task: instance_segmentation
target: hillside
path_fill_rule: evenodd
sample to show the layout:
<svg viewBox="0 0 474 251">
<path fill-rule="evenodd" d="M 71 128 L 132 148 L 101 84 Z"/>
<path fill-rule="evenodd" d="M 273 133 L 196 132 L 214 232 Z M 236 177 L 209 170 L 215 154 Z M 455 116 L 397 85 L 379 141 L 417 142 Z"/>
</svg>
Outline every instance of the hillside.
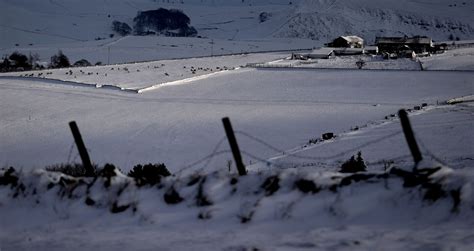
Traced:
<svg viewBox="0 0 474 251">
<path fill-rule="evenodd" d="M 61 49 L 75 61 L 84 58 L 92 62 L 96 61 L 117 63 L 124 62 L 257 51 L 308 48 L 319 46 L 340 35 L 355 34 L 360 35 L 370 42 L 377 36 L 428 35 L 439 41 L 445 41 L 449 38 L 470 39 L 474 38 L 474 22 L 470 15 L 474 9 L 474 3 L 460 0 L 415 1 L 411 0 L 395 1 L 354 1 L 320 0 L 316 1 L 302 0 L 290 1 L 277 0 L 245 1 L 190 0 L 184 1 L 160 1 L 142 0 L 131 2 L 123 0 L 95 2 L 97 1 L 61 0 L 42 2 L 26 0 L 19 1 L 1 0 L 0 21 L 0 53 L 4 55 L 16 50 L 26 53 L 38 53 L 43 61 L 49 61 L 50 56 Z M 157 9 L 161 7 L 180 9 L 190 17 L 192 26 L 196 28 L 200 38 L 167 39 L 162 37 L 130 37 L 122 38 L 111 30 L 111 24 L 115 20 L 133 25 L 133 19 L 139 11 Z M 265 12 L 265 21 L 261 22 L 260 15 Z"/>
<path fill-rule="evenodd" d="M 467 1 L 450 1 L 446 0 L 428 1 L 416 1 L 412 0 L 394 1 L 387 0 L 377 1 L 364 0 L 359 1 L 320 0 L 315 1 L 305 0 L 298 4 L 285 25 L 274 34 L 280 37 L 293 37 L 310 38 L 321 41 L 327 41 L 340 34 L 344 35 L 357 34 L 372 43 L 376 36 L 408 36 L 421 35 L 430 36 L 435 40 L 442 41 L 447 40 L 450 35 L 464 39 L 471 38 L 474 34 L 474 23 L 471 14 L 474 9 L 474 3 Z"/>
</svg>

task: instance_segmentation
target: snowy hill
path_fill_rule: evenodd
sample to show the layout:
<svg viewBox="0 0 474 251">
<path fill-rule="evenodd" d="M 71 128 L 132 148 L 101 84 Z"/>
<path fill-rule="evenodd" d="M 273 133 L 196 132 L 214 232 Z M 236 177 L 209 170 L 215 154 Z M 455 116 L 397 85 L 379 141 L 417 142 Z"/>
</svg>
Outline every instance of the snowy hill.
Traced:
<svg viewBox="0 0 474 251">
<path fill-rule="evenodd" d="M 447 40 L 449 35 L 463 39 L 471 38 L 474 34 L 474 22 L 472 18 L 472 13 L 474 9 L 474 3 L 467 1 L 449 1 L 445 0 L 431 1 L 415 1 L 411 0 L 395 1 L 384 0 L 380 1 L 373 1 L 369 0 L 357 1 L 321 0 L 317 1 L 304 0 L 296 7 L 288 21 L 275 35 L 283 37 L 297 37 L 310 38 L 322 41 L 327 41 L 338 35 L 347 35 L 356 34 L 361 36 L 370 42 L 374 42 L 375 36 L 404 36 L 425 35 L 439 41 Z"/>
<path fill-rule="evenodd" d="M 0 21 L 0 54 L 8 54 L 15 50 L 25 53 L 39 53 L 43 61 L 49 61 L 49 57 L 60 48 L 75 61 L 84 58 L 92 62 L 100 61 L 113 63 L 204 55 L 302 48 L 310 48 L 321 45 L 340 35 L 355 34 L 360 35 L 370 42 L 377 36 L 408 35 L 428 35 L 439 41 L 445 41 L 450 37 L 464 39 L 474 39 L 474 22 L 471 16 L 474 9 L 474 2 L 458 0 L 416 1 L 411 0 L 395 1 L 378 1 L 298 0 L 294 1 L 274 0 L 219 1 L 215 0 L 160 1 L 142 0 L 132 2 L 123 0 L 110 1 L 96 1 L 62 0 L 43 2 L 27 0 L 17 1 L 1 0 Z M 139 11 L 156 9 L 161 7 L 181 9 L 190 17 L 192 26 L 197 29 L 200 39 L 166 39 L 157 37 L 121 38 L 111 30 L 111 24 L 115 19 L 133 26 L 133 19 Z M 264 12 L 266 16 L 264 23 L 258 16 Z"/>
</svg>

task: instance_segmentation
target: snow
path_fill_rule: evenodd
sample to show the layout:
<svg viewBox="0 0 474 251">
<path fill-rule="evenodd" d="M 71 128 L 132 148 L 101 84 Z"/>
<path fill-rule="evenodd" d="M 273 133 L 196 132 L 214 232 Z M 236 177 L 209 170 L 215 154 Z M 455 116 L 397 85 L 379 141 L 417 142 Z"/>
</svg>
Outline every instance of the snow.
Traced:
<svg viewBox="0 0 474 251">
<path fill-rule="evenodd" d="M 0 53 L 4 56 L 16 51 L 26 54 L 38 53 L 44 63 L 60 49 L 73 61 L 84 58 L 93 63 L 100 61 L 109 65 L 0 74 L 0 250 L 263 250 L 471 250 L 474 245 L 473 167 L 474 163 L 473 47 L 473 3 L 460 0 L 343 1 L 333 0 L 256 0 L 234 0 L 106 1 L 60 0 L 39 2 L 28 0 L 0 0 Z M 463 39 L 445 53 L 417 59 L 383 60 L 379 57 L 353 56 L 303 61 L 286 59 L 297 49 L 311 50 L 337 37 L 351 34 L 361 36 L 369 43 L 378 35 L 426 35 L 443 42 L 451 35 Z M 126 36 L 109 38 L 111 21 L 118 20 L 131 24 L 136 12 L 161 7 L 183 9 L 201 37 L 183 38 Z M 50 164 L 81 162 L 67 124 L 76 120 L 93 162 L 101 166 L 109 162 L 118 167 L 91 178 L 76 178 L 43 169 Z M 164 163 L 173 175 L 165 178 L 156 186 L 140 186 L 126 174 L 135 164 Z M 417 173 L 396 113 L 401 109 L 407 110 L 423 158 Z M 238 177 L 221 121 L 222 117 L 230 117 L 248 173 L 246 177 Z M 352 174 L 338 172 L 342 164 L 360 151 L 367 167 L 367 172 Z M 170 205 L 166 198 L 174 190 L 184 200 Z M 334 132 L 335 138 L 322 141 L 321 134 Z M 361 59 L 367 63 L 360 71 L 354 63 Z M 264 10 L 269 19 L 261 23 L 258 17 Z M 251 68 L 261 65 L 271 68 Z"/>
<path fill-rule="evenodd" d="M 313 144 L 309 144 L 269 159 L 270 167 L 308 169 L 321 168 L 325 169 L 340 165 L 349 157 L 341 157 L 354 154 L 360 150 L 370 169 L 382 170 L 388 166 L 407 165 L 415 166 L 404 138 L 398 118 L 389 116 L 385 119 L 358 126 L 352 128 L 357 128 L 341 134 L 329 142 L 321 142 Z M 458 169 L 469 168 L 473 165 L 474 153 L 472 146 L 474 141 L 474 137 L 468 133 L 474 126 L 471 106 L 449 106 L 442 105 L 427 107 L 420 111 L 413 111 L 409 113 L 412 126 L 415 132 L 417 140 L 428 166 L 433 162 L 449 163 L 450 167 Z M 255 170 L 264 170 L 268 169 L 267 163 L 257 163 L 251 167 Z M 450 118 L 446 122 L 446 117 Z"/>
<path fill-rule="evenodd" d="M 256 64 L 255 67 L 268 68 L 292 68 L 315 69 L 358 69 L 357 62 L 362 61 L 365 63 L 362 69 L 375 70 L 410 70 L 417 71 L 421 70 L 420 62 L 410 59 L 404 58 L 393 60 L 387 60 L 380 56 L 372 56 L 360 55 L 358 56 L 347 56 L 335 57 L 328 59 L 320 59 L 298 60 L 285 59 L 261 64 Z"/>
<path fill-rule="evenodd" d="M 361 69 L 376 70 L 411 70 L 418 71 L 422 70 L 433 71 L 474 71 L 474 48 L 470 47 L 466 48 L 453 48 L 439 54 L 434 54 L 424 57 L 389 59 L 384 59 L 382 55 L 358 55 L 332 56 L 328 59 L 309 59 L 305 60 L 295 59 L 288 57 L 272 61 L 255 63 L 250 63 L 248 66 L 260 68 L 292 68 L 315 69 L 358 69 L 357 62 L 361 61 L 365 62 Z M 332 48 L 327 47 L 323 47 L 311 52 L 301 52 L 302 55 L 309 54 L 325 56 L 331 54 Z"/>
<path fill-rule="evenodd" d="M 430 57 L 422 58 L 420 59 L 422 63 L 424 68 L 428 70 L 467 70 L 471 71 L 474 70 L 474 48 L 459 48 L 461 49 L 449 50 L 442 54 L 434 55 Z"/>
<path fill-rule="evenodd" d="M 222 56 L 194 58 L 155 61 L 149 62 L 103 66 L 87 67 L 80 67 L 57 69 L 52 69 L 45 71 L 38 71 L 20 72 L 1 74 L 0 76 L 27 76 L 63 80 L 65 84 L 70 82 L 93 85 L 98 87 L 103 86 L 114 86 L 124 89 L 140 92 L 144 89 L 156 88 L 170 83 L 192 81 L 206 77 L 224 71 L 231 71 L 253 62 L 264 62 L 273 60 L 284 57 L 288 53 L 281 52 L 279 53 L 267 53 L 241 54 L 229 56 Z"/>
</svg>

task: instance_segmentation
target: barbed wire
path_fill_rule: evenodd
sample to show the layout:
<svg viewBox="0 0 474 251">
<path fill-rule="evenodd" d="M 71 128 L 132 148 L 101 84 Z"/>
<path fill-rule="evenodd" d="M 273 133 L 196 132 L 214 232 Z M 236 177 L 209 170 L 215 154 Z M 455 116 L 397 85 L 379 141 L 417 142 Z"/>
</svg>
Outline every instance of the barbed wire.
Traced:
<svg viewBox="0 0 474 251">
<path fill-rule="evenodd" d="M 242 131 L 236 131 L 236 133 L 246 136 L 246 137 L 255 141 L 265 146 L 270 149 L 279 153 L 283 153 L 287 157 L 293 157 L 298 159 L 317 160 L 329 160 L 341 157 L 347 154 L 368 146 L 372 145 L 396 136 L 402 133 L 402 131 L 398 131 L 384 136 L 364 143 L 341 152 L 333 155 L 321 157 L 309 156 L 301 155 L 293 153 L 280 149 L 261 139 L 257 137 Z"/>
<path fill-rule="evenodd" d="M 265 141 L 261 139 L 256 137 L 256 136 L 251 135 L 243 131 L 238 130 L 233 132 L 236 134 L 240 134 L 247 137 L 248 138 L 257 142 L 276 152 L 281 153 L 286 151 L 273 146 Z"/>
<path fill-rule="evenodd" d="M 281 158 L 291 157 L 303 160 L 309 160 L 322 161 L 333 160 L 354 152 L 366 147 L 379 143 L 383 141 L 398 136 L 404 132 L 400 130 L 366 142 L 329 156 L 309 156 L 293 153 L 279 148 L 258 137 L 243 131 L 239 130 L 234 132 L 266 147 L 274 152 L 283 154 Z M 215 157 L 232 152 L 229 150 L 224 150 L 218 151 L 221 146 L 226 139 L 226 137 L 222 137 L 218 142 L 213 149 L 211 153 L 200 159 L 192 163 L 187 165 L 175 173 L 179 174 L 188 169 L 204 163 L 204 165 L 196 170 L 205 170 Z M 241 149 L 241 153 L 247 157 L 257 161 L 257 163 L 264 163 L 267 167 L 288 168 L 287 166 L 275 162 L 268 158 L 260 157 Z M 395 157 L 381 159 L 373 161 L 366 161 L 370 165 L 377 165 L 395 163 L 410 158 L 411 154 L 406 154 Z M 440 163 L 444 165 L 448 165 L 443 160 L 432 153 L 420 139 L 417 140 L 423 149 L 423 153 Z M 309 163 L 299 164 L 295 163 L 292 167 L 301 167 Z M 319 165 L 334 166 L 324 162 L 317 164 Z"/>
<path fill-rule="evenodd" d="M 222 144 L 227 138 L 226 137 L 222 137 L 216 144 L 211 153 L 202 158 L 187 165 L 183 167 L 176 172 L 176 174 L 180 174 L 184 171 L 192 167 L 194 167 L 204 162 L 206 163 L 200 168 L 198 168 L 198 170 L 202 170 L 206 168 L 210 163 L 214 157 L 227 153 L 232 152 L 229 150 L 224 150 L 218 151 L 218 150 Z"/>
<path fill-rule="evenodd" d="M 282 165 L 272 162 L 266 159 L 261 158 L 248 152 L 241 150 L 241 152 L 242 154 L 247 156 L 253 159 L 259 161 L 257 162 L 265 163 L 267 167 L 271 167 L 284 168 Z"/>
<path fill-rule="evenodd" d="M 69 151 L 66 163 L 70 163 L 70 160 L 72 153 L 74 145 L 74 140 L 71 144 L 70 149 L 69 147 Z"/>
<path fill-rule="evenodd" d="M 423 142 L 423 141 L 418 138 L 417 139 L 418 143 L 419 143 L 423 150 L 423 155 L 427 155 L 436 161 L 445 166 L 449 166 L 448 165 L 445 161 L 442 160 L 430 151 Z"/>
<path fill-rule="evenodd" d="M 211 159 L 217 156 L 222 155 L 227 153 L 231 153 L 231 151 L 229 150 L 221 150 L 223 151 L 218 151 L 214 153 L 212 153 L 194 162 L 183 167 L 174 174 L 180 175 L 183 171 L 184 171 L 195 166 L 200 164 L 209 159 Z M 202 170 L 206 167 L 204 165 L 203 167 L 196 169 L 198 170 Z"/>
<path fill-rule="evenodd" d="M 204 165 L 204 166 L 199 169 L 203 170 L 201 169 L 206 169 L 207 167 L 216 155 L 217 151 L 225 140 L 228 138 L 226 137 L 222 137 L 218 142 L 212 151 L 213 154 L 207 161 Z M 222 151 L 223 153 L 227 152 L 231 152 L 228 150 L 224 150 L 226 151 Z"/>
</svg>

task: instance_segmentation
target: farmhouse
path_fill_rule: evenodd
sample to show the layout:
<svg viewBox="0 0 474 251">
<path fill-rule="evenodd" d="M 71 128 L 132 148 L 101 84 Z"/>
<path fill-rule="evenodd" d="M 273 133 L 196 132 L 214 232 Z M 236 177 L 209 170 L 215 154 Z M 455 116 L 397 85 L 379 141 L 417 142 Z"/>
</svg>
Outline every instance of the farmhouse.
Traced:
<svg viewBox="0 0 474 251">
<path fill-rule="evenodd" d="M 422 36 L 409 37 L 405 36 L 406 37 L 377 37 L 375 42 L 380 52 L 392 53 L 396 53 L 407 52 L 407 50 L 411 50 L 417 54 L 425 53 L 428 52 L 432 52 L 434 48 L 433 42 L 431 38 Z"/>
<path fill-rule="evenodd" d="M 342 48 L 340 47 L 347 48 L 363 48 L 364 44 L 364 40 L 360 37 L 356 36 L 341 36 L 328 43 L 327 46 L 329 47 Z"/>
</svg>

